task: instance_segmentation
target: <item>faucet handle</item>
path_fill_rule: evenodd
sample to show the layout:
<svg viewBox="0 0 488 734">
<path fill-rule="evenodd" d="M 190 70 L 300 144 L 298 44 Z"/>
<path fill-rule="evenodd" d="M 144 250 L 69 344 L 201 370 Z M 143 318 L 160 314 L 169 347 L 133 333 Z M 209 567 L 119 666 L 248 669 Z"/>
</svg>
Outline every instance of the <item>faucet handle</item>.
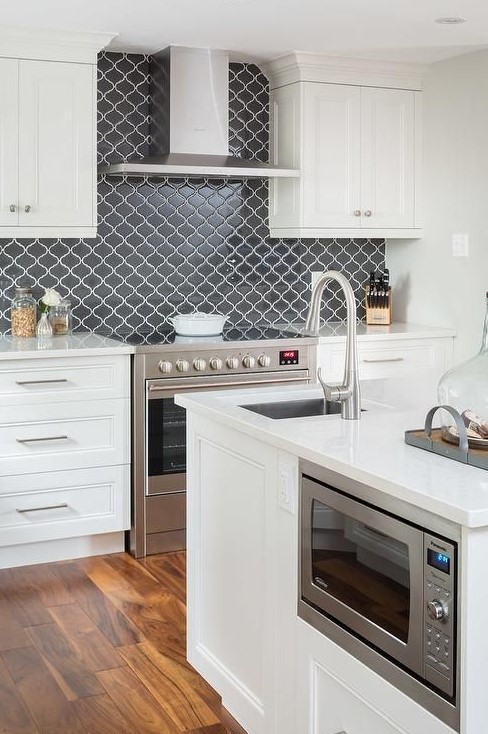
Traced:
<svg viewBox="0 0 488 734">
<path fill-rule="evenodd" d="M 322 369 L 320 366 L 317 370 L 317 377 L 322 387 L 324 394 L 325 400 L 335 402 L 344 400 L 349 396 L 350 392 L 346 386 L 340 385 L 331 385 L 325 382 L 322 378 Z"/>
</svg>

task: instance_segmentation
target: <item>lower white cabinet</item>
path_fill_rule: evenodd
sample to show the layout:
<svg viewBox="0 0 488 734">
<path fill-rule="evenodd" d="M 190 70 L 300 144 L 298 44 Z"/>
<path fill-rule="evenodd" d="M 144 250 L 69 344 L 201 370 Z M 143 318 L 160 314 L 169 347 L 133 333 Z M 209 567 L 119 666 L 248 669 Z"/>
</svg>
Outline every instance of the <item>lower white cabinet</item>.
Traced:
<svg viewBox="0 0 488 734">
<path fill-rule="evenodd" d="M 0 364 L 0 393 L 2 400 L 0 411 L 0 567 L 68 558 L 75 554 L 84 555 L 123 549 L 123 532 L 130 527 L 130 357 L 125 355 L 6 360 Z M 84 544 L 73 545 L 75 538 L 91 539 Z M 117 535 L 119 541 L 108 542 Z M 99 545 L 96 539 L 103 538 Z"/>
</svg>

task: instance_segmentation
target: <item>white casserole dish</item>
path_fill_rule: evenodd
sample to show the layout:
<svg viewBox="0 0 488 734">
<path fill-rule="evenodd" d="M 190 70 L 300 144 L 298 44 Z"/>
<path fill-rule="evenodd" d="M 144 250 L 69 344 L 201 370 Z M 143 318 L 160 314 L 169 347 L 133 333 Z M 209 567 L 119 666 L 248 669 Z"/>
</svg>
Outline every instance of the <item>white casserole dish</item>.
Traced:
<svg viewBox="0 0 488 734">
<path fill-rule="evenodd" d="M 227 317 L 217 313 L 211 314 L 200 312 L 194 312 L 190 314 L 179 314 L 169 320 L 177 334 L 184 336 L 209 336 L 221 334 L 225 323 L 227 321 Z"/>
</svg>

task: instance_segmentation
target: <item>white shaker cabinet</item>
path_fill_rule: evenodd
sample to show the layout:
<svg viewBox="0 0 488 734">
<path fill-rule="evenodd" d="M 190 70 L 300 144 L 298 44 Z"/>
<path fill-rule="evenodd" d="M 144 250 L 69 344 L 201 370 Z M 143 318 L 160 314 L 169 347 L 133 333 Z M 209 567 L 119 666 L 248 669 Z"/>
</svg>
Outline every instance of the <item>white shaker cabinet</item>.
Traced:
<svg viewBox="0 0 488 734">
<path fill-rule="evenodd" d="M 300 61 L 285 67 L 280 59 L 270 63 L 268 70 L 271 76 L 271 143 L 273 163 L 301 168 L 301 178 L 274 180 L 270 182 L 270 231 L 272 237 L 419 237 L 421 233 L 419 200 L 420 180 L 420 143 L 421 85 L 416 77 L 406 80 L 396 69 L 391 79 L 379 73 L 363 77 L 361 63 L 352 72 L 321 65 L 322 56 L 316 56 L 312 65 Z"/>
<path fill-rule="evenodd" d="M 96 53 L 111 40 L 112 35 L 47 32 L 26 32 L 27 38 L 10 37 L 0 48 L 0 237 L 95 237 L 97 220 L 96 201 Z M 1 43 L 4 32 L 0 31 Z"/>
</svg>

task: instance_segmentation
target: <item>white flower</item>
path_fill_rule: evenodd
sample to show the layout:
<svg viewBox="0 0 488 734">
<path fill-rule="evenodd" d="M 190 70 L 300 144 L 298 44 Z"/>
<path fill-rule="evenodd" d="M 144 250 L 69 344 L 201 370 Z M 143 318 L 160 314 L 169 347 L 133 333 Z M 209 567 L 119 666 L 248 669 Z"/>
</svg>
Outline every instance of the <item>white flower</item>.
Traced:
<svg viewBox="0 0 488 734">
<path fill-rule="evenodd" d="M 51 288 L 47 288 L 44 294 L 41 299 L 43 304 L 50 307 L 55 306 L 59 304 L 61 300 L 61 295 L 55 289 Z"/>
</svg>

